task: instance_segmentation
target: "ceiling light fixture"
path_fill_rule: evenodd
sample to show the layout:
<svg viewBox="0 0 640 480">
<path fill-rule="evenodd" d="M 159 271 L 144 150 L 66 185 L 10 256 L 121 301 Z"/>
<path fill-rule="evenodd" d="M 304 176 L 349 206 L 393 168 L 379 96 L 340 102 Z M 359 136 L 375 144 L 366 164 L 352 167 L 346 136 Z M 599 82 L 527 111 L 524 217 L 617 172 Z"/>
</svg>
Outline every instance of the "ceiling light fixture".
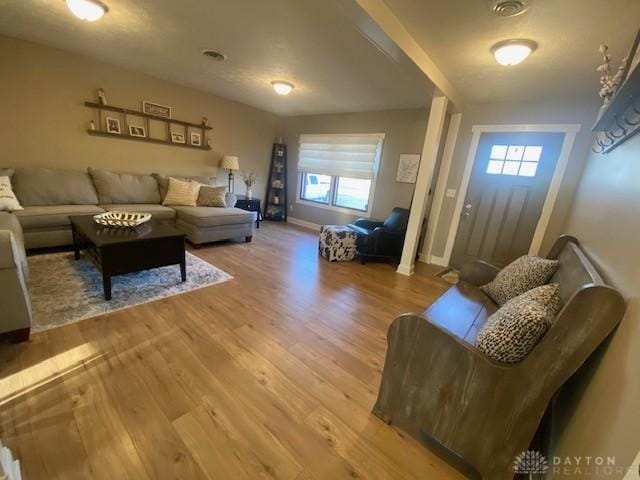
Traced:
<svg viewBox="0 0 640 480">
<path fill-rule="evenodd" d="M 288 82 L 284 81 L 272 81 L 271 84 L 277 94 L 285 96 L 289 94 L 294 88 L 294 85 Z"/>
<path fill-rule="evenodd" d="M 66 0 L 66 4 L 70 11 L 77 17 L 83 20 L 91 21 L 95 21 L 101 18 L 104 14 L 108 12 L 108 8 L 105 4 L 98 0 Z"/>
<path fill-rule="evenodd" d="M 502 65 L 507 66 L 512 66 L 520 63 L 526 59 L 537 47 L 537 43 L 531 40 L 517 40 L 513 39 L 500 42 L 494 45 L 491 50 L 497 62 Z"/>
</svg>

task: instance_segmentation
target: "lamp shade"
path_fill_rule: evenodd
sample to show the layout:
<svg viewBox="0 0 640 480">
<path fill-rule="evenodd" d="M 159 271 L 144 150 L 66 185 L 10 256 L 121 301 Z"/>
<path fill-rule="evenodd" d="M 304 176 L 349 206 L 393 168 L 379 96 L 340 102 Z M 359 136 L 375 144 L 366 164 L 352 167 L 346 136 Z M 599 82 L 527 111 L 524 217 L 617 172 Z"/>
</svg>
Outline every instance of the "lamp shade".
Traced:
<svg viewBox="0 0 640 480">
<path fill-rule="evenodd" d="M 221 161 L 220 166 L 220 168 L 232 170 L 239 170 L 239 159 L 237 156 L 225 155 Z"/>
</svg>

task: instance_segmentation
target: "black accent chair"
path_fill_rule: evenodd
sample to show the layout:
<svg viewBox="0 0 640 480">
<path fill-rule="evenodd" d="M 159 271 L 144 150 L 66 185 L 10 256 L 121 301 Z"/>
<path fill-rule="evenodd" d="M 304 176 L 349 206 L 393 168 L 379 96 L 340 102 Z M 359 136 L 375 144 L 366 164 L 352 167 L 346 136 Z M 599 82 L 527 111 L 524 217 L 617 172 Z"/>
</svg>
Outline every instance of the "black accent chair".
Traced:
<svg viewBox="0 0 640 480">
<path fill-rule="evenodd" d="M 400 262 L 409 216 L 409 210 L 395 207 L 384 222 L 365 219 L 359 219 L 353 224 L 349 224 L 348 227 L 357 233 L 356 247 L 358 255 L 362 263 L 371 258 L 391 259 L 398 263 Z"/>
</svg>

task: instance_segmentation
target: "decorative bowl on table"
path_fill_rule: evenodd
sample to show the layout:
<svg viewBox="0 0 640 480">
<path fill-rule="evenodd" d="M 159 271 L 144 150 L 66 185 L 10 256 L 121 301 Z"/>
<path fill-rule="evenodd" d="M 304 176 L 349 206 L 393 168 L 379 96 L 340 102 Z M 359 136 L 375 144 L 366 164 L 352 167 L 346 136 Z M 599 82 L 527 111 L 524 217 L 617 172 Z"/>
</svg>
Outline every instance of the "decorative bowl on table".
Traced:
<svg viewBox="0 0 640 480">
<path fill-rule="evenodd" d="M 117 211 L 109 211 L 104 213 L 95 215 L 93 217 L 95 222 L 105 226 L 123 228 L 129 228 L 138 226 L 150 220 L 152 215 L 148 213 L 129 212 Z"/>
</svg>

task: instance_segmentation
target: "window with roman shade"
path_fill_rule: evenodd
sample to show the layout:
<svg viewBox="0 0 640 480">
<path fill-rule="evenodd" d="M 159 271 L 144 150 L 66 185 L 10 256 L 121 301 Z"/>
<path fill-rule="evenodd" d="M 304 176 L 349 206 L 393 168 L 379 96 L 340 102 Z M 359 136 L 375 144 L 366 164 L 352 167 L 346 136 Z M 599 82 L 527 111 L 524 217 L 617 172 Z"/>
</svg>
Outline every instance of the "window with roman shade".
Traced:
<svg viewBox="0 0 640 480">
<path fill-rule="evenodd" d="M 381 156 L 384 134 L 302 134 L 299 141 L 298 169 L 299 173 L 299 194 L 298 201 L 302 203 L 311 203 L 322 208 L 341 210 L 354 210 L 370 213 L 376 178 Z"/>
</svg>

